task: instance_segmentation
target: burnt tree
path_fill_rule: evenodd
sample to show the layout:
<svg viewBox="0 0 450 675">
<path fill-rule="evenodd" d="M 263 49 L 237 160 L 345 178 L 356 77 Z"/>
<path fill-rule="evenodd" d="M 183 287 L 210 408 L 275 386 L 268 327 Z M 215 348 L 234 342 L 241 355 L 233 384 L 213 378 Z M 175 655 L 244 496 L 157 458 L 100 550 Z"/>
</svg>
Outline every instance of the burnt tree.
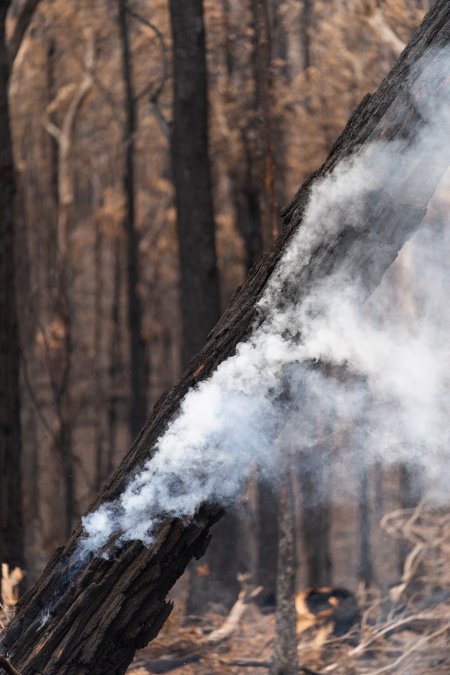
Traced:
<svg viewBox="0 0 450 675">
<path fill-rule="evenodd" d="M 173 42 L 174 97 L 171 139 L 172 171 L 174 179 L 181 280 L 182 358 L 184 368 L 203 345 L 208 333 L 219 318 L 219 289 L 215 242 L 215 230 L 208 149 L 208 112 L 205 34 L 203 15 L 203 0 L 193 0 L 187 4 L 184 0 L 170 0 L 169 4 Z"/>
<path fill-rule="evenodd" d="M 137 113 L 137 98 L 134 90 L 132 60 L 129 30 L 129 16 L 126 0 L 118 0 L 118 24 L 120 41 L 125 100 L 125 114 L 124 137 L 125 163 L 123 180 L 125 200 L 125 211 L 123 229 L 125 237 L 127 261 L 126 266 L 126 274 L 128 309 L 129 350 L 131 369 L 131 398 L 129 412 L 129 426 L 132 439 L 139 433 L 148 413 L 148 394 L 149 366 L 146 343 L 143 336 L 142 317 L 142 304 L 139 292 L 139 258 L 138 254 L 139 238 L 136 221 L 135 176 L 135 138 L 138 126 Z"/>
<path fill-rule="evenodd" d="M 182 333 L 182 360 L 184 368 L 204 343 L 209 332 L 220 316 L 220 298 L 215 239 L 215 224 L 213 208 L 208 141 L 208 98 L 205 33 L 203 10 L 203 0 L 187 3 L 183 0 L 170 0 L 170 12 L 173 41 L 174 86 L 173 95 L 173 121 L 171 137 L 172 171 L 175 188 L 180 269 L 180 282 Z M 188 610 L 191 614 L 205 611 L 207 598 L 230 606 L 237 597 L 238 587 L 233 561 L 236 533 L 234 518 L 231 513 L 221 524 L 222 538 L 209 550 L 207 560 L 208 574 L 203 576 L 194 564 L 191 569 Z"/>
<path fill-rule="evenodd" d="M 2 650 L 22 675 L 41 673 L 48 675 L 123 674 L 135 651 L 156 636 L 171 610 L 171 603 L 166 601 L 166 595 L 193 556 L 202 555 L 209 541 L 211 526 L 222 516 L 222 507 L 208 502 L 200 507 L 194 519 L 190 521 L 161 516 L 161 524 L 154 533 L 154 542 L 148 547 L 137 541 L 127 543 L 109 559 L 93 557 L 80 569 L 66 566 L 82 534 L 81 526 L 76 529 L 65 547 L 55 553 L 37 584 L 20 602 L 16 615 L 2 638 Z M 244 339 L 256 321 L 261 319 L 255 306 L 282 254 L 301 225 L 312 186 L 331 172 L 338 163 L 374 139 L 401 139 L 404 145 L 409 144 L 422 123 L 418 103 L 407 85 L 408 77 L 422 89 L 426 86 L 426 100 L 430 106 L 449 86 L 447 77 L 427 83 L 412 66 L 431 47 L 435 50 L 450 44 L 450 6 L 447 0 L 439 0 L 430 12 L 393 69 L 375 93 L 364 98 L 321 168 L 307 179 L 284 214 L 284 229 L 270 253 L 262 259 L 210 335 L 207 342 L 173 390 L 160 399 L 146 425 L 119 467 L 90 508 L 120 496 L 131 474 L 141 466 L 177 411 L 186 392 L 197 382 L 208 377 L 223 360 L 234 353 L 237 343 Z M 312 287 L 332 273 L 339 271 L 360 280 L 368 293 L 376 286 L 404 243 L 418 227 L 424 216 L 429 201 L 450 160 L 450 145 L 444 137 L 441 145 L 443 152 L 430 163 L 426 149 L 421 146 L 404 171 L 396 172 L 396 187 L 374 191 L 366 209 L 361 210 L 358 229 L 351 228 L 343 217 L 341 231 L 331 233 L 315 245 L 307 264 L 299 262 L 296 274 L 287 281 L 282 302 L 290 295 L 300 302 Z M 412 197 L 408 202 L 401 198 L 405 188 Z M 52 608 L 46 620 L 42 621 L 46 607 Z"/>
<path fill-rule="evenodd" d="M 23 541 L 21 495 L 21 458 L 19 356 L 19 340 L 16 305 L 15 260 L 15 203 L 16 181 L 11 132 L 8 92 L 13 65 L 39 0 L 26 0 L 16 18 L 11 38 L 7 42 L 6 33 L 6 23 L 9 9 L 11 4 L 10 0 L 1 0 L 0 5 L 0 563 L 6 563 L 11 566 L 23 565 Z"/>
<path fill-rule="evenodd" d="M 22 563 L 22 530 L 20 476 L 20 420 L 19 397 L 19 353 L 15 295 L 14 236 L 14 209 L 15 177 L 10 129 L 8 98 L 9 64 L 5 33 L 6 16 L 9 3 L 3 1 L 0 5 L 0 212 L 0 405 L 0 469 L 1 473 L 0 500 L 0 561 L 13 566 Z"/>
</svg>

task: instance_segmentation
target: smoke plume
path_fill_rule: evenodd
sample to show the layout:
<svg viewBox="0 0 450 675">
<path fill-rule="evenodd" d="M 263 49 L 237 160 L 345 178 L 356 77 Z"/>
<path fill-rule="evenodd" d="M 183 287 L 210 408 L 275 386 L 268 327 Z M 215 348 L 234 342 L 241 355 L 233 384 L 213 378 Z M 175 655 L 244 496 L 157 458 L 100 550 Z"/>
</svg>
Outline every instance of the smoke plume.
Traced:
<svg viewBox="0 0 450 675">
<path fill-rule="evenodd" d="M 404 249 L 375 292 L 368 298 L 363 278 L 352 278 L 346 269 L 336 269 L 313 288 L 298 287 L 297 271 L 304 268 L 316 246 L 346 226 L 357 230 L 373 194 L 384 191 L 403 204 L 417 203 L 429 189 L 427 168 L 441 160 L 449 144 L 450 110 L 448 97 L 435 95 L 449 71 L 450 52 L 429 55 L 420 67 L 426 78 L 414 73 L 411 86 L 422 120 L 412 141 L 376 141 L 335 168 L 327 178 L 313 187 L 303 222 L 273 274 L 258 307 L 258 319 L 249 338 L 203 382 L 187 392 L 178 414 L 158 441 L 156 451 L 115 502 L 104 505 L 84 518 L 83 552 L 95 552 L 105 547 L 112 536 L 119 541 L 140 540 L 148 545 L 162 516 L 193 518 L 202 502 L 213 501 L 228 507 L 243 490 L 250 471 L 257 469 L 263 478 L 275 485 L 287 458 L 299 453 L 306 459 L 325 446 L 338 472 L 342 470 L 341 491 L 346 489 L 345 473 L 357 471 L 358 456 L 368 465 L 380 461 L 386 468 L 401 462 L 420 470 L 429 499 L 444 501 L 449 497 L 444 478 L 450 467 L 448 419 L 450 403 L 450 304 L 447 297 L 450 286 L 450 238 L 443 189 L 435 197 L 431 215 Z M 408 181 L 410 166 L 415 166 L 419 158 L 424 168 L 420 183 Z M 433 106 L 428 105 L 427 88 L 433 92 Z"/>
</svg>

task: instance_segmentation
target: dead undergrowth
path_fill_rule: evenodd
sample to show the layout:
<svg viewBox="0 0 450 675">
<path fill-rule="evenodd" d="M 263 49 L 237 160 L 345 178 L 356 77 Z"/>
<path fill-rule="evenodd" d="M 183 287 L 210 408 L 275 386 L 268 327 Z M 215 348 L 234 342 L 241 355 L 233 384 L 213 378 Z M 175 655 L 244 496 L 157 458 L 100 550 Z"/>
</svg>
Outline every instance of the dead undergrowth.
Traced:
<svg viewBox="0 0 450 675">
<path fill-rule="evenodd" d="M 345 638 L 323 637 L 323 631 L 313 626 L 299 636 L 298 651 L 304 674 L 311 673 L 341 675 L 450 675 L 450 512 L 421 505 L 416 510 L 399 510 L 386 515 L 382 522 L 383 529 L 408 549 L 401 579 L 384 594 L 374 590 L 359 589 L 357 596 L 361 612 L 361 621 Z M 241 673 L 252 675 L 267 672 L 271 661 L 274 631 L 274 615 L 261 613 L 254 601 L 260 590 L 251 588 L 248 578 L 242 578 L 242 589 L 237 602 L 227 618 L 217 614 L 209 614 L 197 620 L 186 620 L 175 611 L 156 640 L 138 654 L 129 669 L 128 675 L 172 672 L 187 675 L 203 675 Z M 13 608 L 1 606 L 0 631 L 8 624 Z"/>
<path fill-rule="evenodd" d="M 324 642 L 320 641 L 319 630 L 312 628 L 299 637 L 299 658 L 305 672 L 339 675 L 379 675 L 392 673 L 407 675 L 450 675 L 450 651 L 448 647 L 450 632 L 450 514 L 448 510 L 433 509 L 421 504 L 416 510 L 398 510 L 383 517 L 382 528 L 408 548 L 401 580 L 385 594 L 372 590 L 358 590 L 358 601 L 361 608 L 361 622 L 344 638 L 329 638 Z M 274 630 L 274 615 L 263 615 L 254 604 L 246 604 L 245 609 L 240 604 L 239 621 L 224 639 L 213 644 L 205 637 L 215 631 L 219 631 L 224 622 L 223 616 L 206 615 L 200 625 L 185 624 L 176 613 L 159 637 L 147 648 L 138 654 L 128 675 L 170 672 L 204 675 L 215 673 L 245 673 L 249 675 L 267 672 L 271 660 Z"/>
</svg>

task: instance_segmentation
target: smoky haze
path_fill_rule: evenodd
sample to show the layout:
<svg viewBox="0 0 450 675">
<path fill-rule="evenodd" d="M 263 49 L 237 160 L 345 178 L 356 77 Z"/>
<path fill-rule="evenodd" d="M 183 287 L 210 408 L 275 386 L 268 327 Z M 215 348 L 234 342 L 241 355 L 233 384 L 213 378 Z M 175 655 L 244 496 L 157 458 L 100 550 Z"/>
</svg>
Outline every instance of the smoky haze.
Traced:
<svg viewBox="0 0 450 675">
<path fill-rule="evenodd" d="M 449 492 L 445 479 L 449 470 L 450 345 L 449 264 L 450 240 L 444 190 L 435 195 L 430 216 L 406 246 L 375 292 L 368 297 L 364 275 L 353 279 L 345 267 L 337 268 L 312 288 L 297 286 L 299 269 L 304 269 L 315 248 L 349 226 L 357 232 L 374 194 L 387 193 L 406 209 L 429 193 L 433 164 L 441 163 L 449 145 L 450 102 L 445 95 L 435 96 L 450 71 L 450 52 L 428 55 L 411 79 L 410 95 L 415 97 L 422 120 L 413 141 L 377 141 L 336 167 L 328 177 L 313 187 L 304 219 L 277 267 L 259 303 L 259 317 L 249 338 L 206 380 L 187 393 L 179 413 L 159 440 L 156 451 L 115 502 L 102 506 L 82 520 L 85 531 L 81 554 L 104 550 L 112 536 L 117 541 L 140 540 L 148 545 L 163 515 L 193 519 L 200 505 L 209 500 L 228 506 L 241 494 L 250 473 L 255 470 L 276 487 L 287 458 L 300 452 L 304 461 L 325 447 L 332 459 L 340 493 L 346 497 L 354 482 L 345 480 L 349 473 L 358 474 L 360 460 L 368 467 L 376 462 L 389 469 L 401 462 L 420 473 L 425 497 L 441 503 L 448 500 Z M 419 180 L 409 181 L 409 170 L 420 162 L 423 170 Z M 433 91 L 432 106 L 428 104 L 427 90 Z M 369 262 L 376 269 L 377 260 Z"/>
</svg>

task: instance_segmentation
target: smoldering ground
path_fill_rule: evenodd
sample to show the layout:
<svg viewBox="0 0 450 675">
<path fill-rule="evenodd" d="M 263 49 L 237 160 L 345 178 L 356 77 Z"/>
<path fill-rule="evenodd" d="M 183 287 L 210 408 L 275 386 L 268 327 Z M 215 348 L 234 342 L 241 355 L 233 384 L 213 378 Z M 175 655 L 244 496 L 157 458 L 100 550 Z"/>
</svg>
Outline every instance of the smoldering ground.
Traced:
<svg viewBox="0 0 450 675">
<path fill-rule="evenodd" d="M 337 472 L 342 472 L 341 491 L 346 490 L 348 472 L 359 472 L 358 457 L 363 457 L 366 467 L 377 461 L 387 468 L 402 461 L 422 472 L 428 499 L 447 501 L 449 494 L 444 478 L 450 466 L 448 428 L 450 393 L 449 305 L 450 271 L 447 264 L 450 242 L 445 196 L 436 195 L 434 210 L 440 209 L 440 216 L 423 225 L 376 291 L 368 298 L 367 275 L 377 273 L 377 260 L 368 260 L 357 278 L 345 266 L 335 267 L 312 289 L 301 275 L 316 248 L 346 227 L 355 232 L 370 211 L 374 195 L 389 194 L 394 208 L 407 209 L 429 193 L 434 165 L 443 163 L 448 154 L 450 119 L 448 89 L 442 85 L 450 71 L 450 52 L 428 54 L 411 78 L 410 91 L 421 119 L 414 136 L 400 141 L 376 141 L 335 168 L 327 178 L 313 188 L 303 223 L 293 238 L 259 302 L 258 319 L 249 338 L 208 379 L 187 393 L 179 413 L 157 443 L 156 451 L 115 502 L 104 505 L 83 519 L 85 534 L 79 554 L 83 555 L 101 550 L 113 536 L 116 541 L 140 540 L 148 545 L 162 516 L 194 517 L 200 505 L 209 500 L 228 506 L 243 491 L 249 471 L 257 467 L 262 477 L 276 486 L 286 457 L 299 452 L 306 460 L 326 444 Z M 419 179 L 410 179 L 419 164 L 421 168 Z M 431 107 L 428 103 L 427 90 L 433 93 Z"/>
</svg>

